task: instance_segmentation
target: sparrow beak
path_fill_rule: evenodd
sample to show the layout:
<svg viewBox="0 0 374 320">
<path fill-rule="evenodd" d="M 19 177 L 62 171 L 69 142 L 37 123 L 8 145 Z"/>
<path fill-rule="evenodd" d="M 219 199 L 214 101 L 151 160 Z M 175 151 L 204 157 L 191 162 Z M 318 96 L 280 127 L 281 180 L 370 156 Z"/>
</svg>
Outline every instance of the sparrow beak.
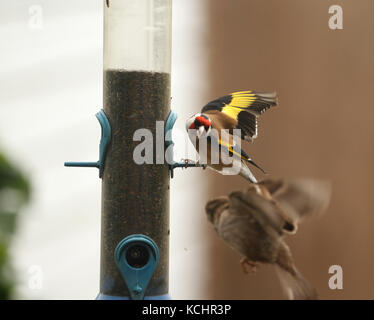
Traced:
<svg viewBox="0 0 374 320">
<path fill-rule="evenodd" d="M 204 126 L 200 126 L 197 132 L 198 139 L 199 138 L 203 135 L 203 134 L 205 130 Z"/>
</svg>

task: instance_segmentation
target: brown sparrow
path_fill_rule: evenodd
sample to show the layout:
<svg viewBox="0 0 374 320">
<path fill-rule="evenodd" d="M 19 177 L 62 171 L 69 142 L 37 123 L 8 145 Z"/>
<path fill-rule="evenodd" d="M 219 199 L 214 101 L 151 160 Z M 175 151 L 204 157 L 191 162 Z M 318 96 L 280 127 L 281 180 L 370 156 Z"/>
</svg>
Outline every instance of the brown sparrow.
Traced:
<svg viewBox="0 0 374 320">
<path fill-rule="evenodd" d="M 257 262 L 274 264 L 276 268 L 282 286 L 288 294 L 289 299 L 317 299 L 317 292 L 300 273 L 295 266 L 290 249 L 284 241 L 284 234 L 292 234 L 296 232 L 299 221 L 305 217 L 324 210 L 327 206 L 330 196 L 330 188 L 328 183 L 311 179 L 295 179 L 286 182 L 282 180 L 266 180 L 257 184 L 253 184 L 245 191 L 232 192 L 228 197 L 219 197 L 208 202 L 205 209 L 208 219 L 213 225 L 219 237 L 223 239 L 228 245 L 243 256 L 241 263 L 244 272 L 249 265 L 254 269 Z"/>
</svg>

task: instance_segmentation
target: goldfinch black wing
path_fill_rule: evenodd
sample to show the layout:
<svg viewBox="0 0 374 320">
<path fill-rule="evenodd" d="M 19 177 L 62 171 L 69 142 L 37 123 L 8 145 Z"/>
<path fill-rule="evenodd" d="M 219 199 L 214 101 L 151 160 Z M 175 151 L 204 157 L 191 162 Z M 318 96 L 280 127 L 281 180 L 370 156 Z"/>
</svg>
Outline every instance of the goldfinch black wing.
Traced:
<svg viewBox="0 0 374 320">
<path fill-rule="evenodd" d="M 224 149 L 230 156 L 233 156 L 241 159 L 248 162 L 257 168 L 265 174 L 267 173 L 249 157 L 244 150 L 241 149 L 237 144 L 228 142 L 223 139 L 219 137 L 215 137 L 214 135 L 209 135 L 208 138 L 210 141 L 212 143 L 220 149 Z"/>
<path fill-rule="evenodd" d="M 231 156 L 234 156 L 239 158 L 243 160 L 248 160 L 249 156 L 237 145 L 233 143 L 220 138 L 221 137 L 216 137 L 212 135 L 209 135 L 208 138 L 215 146 L 216 144 L 218 148 L 223 149 Z"/>
<path fill-rule="evenodd" d="M 225 129 L 241 129 L 241 138 L 246 140 L 251 141 L 257 137 L 257 117 L 263 113 L 272 106 L 277 105 L 277 96 L 275 92 L 269 93 L 263 93 L 247 90 L 249 91 L 243 91 L 237 92 L 224 96 L 212 101 L 205 105 L 201 111 L 203 113 L 208 113 L 213 110 L 221 112 L 235 121 L 235 127 Z"/>
</svg>

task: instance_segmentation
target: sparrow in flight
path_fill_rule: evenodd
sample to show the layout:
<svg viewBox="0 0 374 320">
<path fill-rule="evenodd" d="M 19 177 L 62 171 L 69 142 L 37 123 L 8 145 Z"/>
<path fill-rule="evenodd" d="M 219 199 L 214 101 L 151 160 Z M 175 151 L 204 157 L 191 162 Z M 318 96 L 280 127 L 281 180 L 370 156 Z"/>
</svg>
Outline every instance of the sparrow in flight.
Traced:
<svg viewBox="0 0 374 320">
<path fill-rule="evenodd" d="M 255 269 L 257 263 L 267 263 L 275 265 L 282 286 L 290 299 L 317 299 L 317 292 L 313 287 L 301 274 L 296 268 L 289 248 L 283 239 L 286 234 L 294 234 L 300 221 L 306 217 L 321 212 L 327 207 L 330 197 L 330 186 L 328 182 L 311 179 L 296 179 L 288 181 L 276 180 L 266 180 L 256 184 L 251 184 L 247 190 L 233 192 L 228 196 L 217 198 L 208 202 L 205 208 L 208 220 L 212 223 L 218 236 L 226 242 L 230 247 L 243 256 L 241 263 L 244 272 L 248 273 L 247 268 Z"/>
</svg>

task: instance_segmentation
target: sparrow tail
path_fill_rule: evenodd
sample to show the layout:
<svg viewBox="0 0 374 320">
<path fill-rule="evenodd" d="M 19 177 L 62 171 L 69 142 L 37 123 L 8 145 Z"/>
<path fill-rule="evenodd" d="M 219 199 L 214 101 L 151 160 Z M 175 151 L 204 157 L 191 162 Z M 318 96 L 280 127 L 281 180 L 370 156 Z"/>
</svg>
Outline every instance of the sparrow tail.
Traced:
<svg viewBox="0 0 374 320">
<path fill-rule="evenodd" d="M 281 246 L 280 245 L 278 258 L 276 264 L 276 270 L 282 286 L 286 292 L 290 300 L 314 300 L 318 299 L 318 294 L 314 287 L 304 278 L 294 265 L 290 250 L 284 242 Z"/>
<path fill-rule="evenodd" d="M 276 270 L 282 286 L 290 300 L 314 300 L 318 299 L 318 294 L 314 287 L 303 277 L 299 271 L 295 267 L 292 273 L 278 265 L 276 265 Z"/>
</svg>

